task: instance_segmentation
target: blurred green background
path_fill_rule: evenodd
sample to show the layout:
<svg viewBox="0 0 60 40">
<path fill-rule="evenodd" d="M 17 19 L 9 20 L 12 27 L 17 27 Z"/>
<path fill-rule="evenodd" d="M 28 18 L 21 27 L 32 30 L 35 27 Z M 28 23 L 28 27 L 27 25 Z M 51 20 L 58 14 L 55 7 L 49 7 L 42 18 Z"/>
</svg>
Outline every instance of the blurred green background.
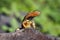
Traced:
<svg viewBox="0 0 60 40">
<path fill-rule="evenodd" d="M 2 31 L 5 32 L 12 32 L 16 30 L 16 28 L 20 27 L 20 24 L 23 19 L 23 18 L 25 15 L 27 13 L 31 11 L 37 10 L 41 12 L 40 16 L 39 16 L 35 18 L 34 17 L 35 24 L 36 22 L 37 29 L 46 34 L 50 34 L 56 36 L 60 36 L 60 0 L 0 0 L 0 29 L 2 33 Z"/>
</svg>

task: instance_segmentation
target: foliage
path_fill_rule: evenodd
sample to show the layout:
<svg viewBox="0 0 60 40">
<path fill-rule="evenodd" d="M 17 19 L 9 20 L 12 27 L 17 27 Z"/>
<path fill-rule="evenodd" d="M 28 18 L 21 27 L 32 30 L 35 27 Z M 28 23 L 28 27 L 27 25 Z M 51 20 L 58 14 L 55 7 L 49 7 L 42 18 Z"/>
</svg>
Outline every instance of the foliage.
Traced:
<svg viewBox="0 0 60 40">
<path fill-rule="evenodd" d="M 14 13 L 15 13 L 15 16 L 20 18 L 21 20 L 23 17 L 19 14 L 21 14 L 23 13 L 18 14 L 20 13 L 18 12 L 29 12 L 35 10 L 39 10 L 41 13 L 41 15 L 35 18 L 36 23 L 37 23 L 42 26 L 41 32 L 47 32 L 52 35 L 58 36 L 59 33 L 60 35 L 60 0 L 0 0 L 0 12 L 5 12 L 7 14 L 5 15 L 10 15 Z M 16 26 L 18 27 L 18 23 L 17 23 L 16 19 L 12 18 L 14 19 L 10 19 L 13 21 L 10 22 L 12 26 L 12 28 L 13 30 L 11 31 L 15 30 Z M 5 31 L 6 27 L 3 25 L 4 26 L 3 28 Z M 38 17 L 39 17 L 39 18 L 38 19 Z M 39 29 L 40 29 L 40 28 L 39 27 Z M 21 17 L 22 17 L 22 18 L 21 18 Z"/>
</svg>

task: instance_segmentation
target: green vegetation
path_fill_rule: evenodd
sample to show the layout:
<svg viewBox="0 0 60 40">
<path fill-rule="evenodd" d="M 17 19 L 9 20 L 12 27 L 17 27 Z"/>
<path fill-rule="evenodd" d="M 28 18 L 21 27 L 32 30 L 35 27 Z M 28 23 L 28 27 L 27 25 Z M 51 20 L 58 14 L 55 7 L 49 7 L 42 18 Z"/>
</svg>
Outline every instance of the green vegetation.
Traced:
<svg viewBox="0 0 60 40">
<path fill-rule="evenodd" d="M 41 32 L 47 32 L 52 35 L 58 36 L 59 33 L 60 35 L 60 0 L 0 0 L 0 12 L 4 12 L 7 14 L 5 15 L 9 15 L 8 16 L 15 13 L 15 16 L 20 18 L 22 21 L 23 16 L 20 15 L 23 13 L 18 13 L 22 11 L 23 12 L 29 12 L 35 10 L 39 10 L 41 13 L 41 15 L 35 18 L 35 22 L 42 26 Z M 17 20 L 14 18 L 12 19 L 11 19 L 10 23 L 12 26 L 12 28 L 6 28 L 8 27 L 3 25 L 2 28 L 4 30 L 9 29 L 10 32 L 14 31 L 18 26 L 19 28 Z M 2 14 L 3 13 L 1 13 L 1 14 Z M 22 18 L 21 19 L 21 17 L 22 17 Z M 39 18 L 38 19 L 38 17 L 39 17 Z M 39 28 L 40 28 L 40 27 L 39 26 Z"/>
</svg>

